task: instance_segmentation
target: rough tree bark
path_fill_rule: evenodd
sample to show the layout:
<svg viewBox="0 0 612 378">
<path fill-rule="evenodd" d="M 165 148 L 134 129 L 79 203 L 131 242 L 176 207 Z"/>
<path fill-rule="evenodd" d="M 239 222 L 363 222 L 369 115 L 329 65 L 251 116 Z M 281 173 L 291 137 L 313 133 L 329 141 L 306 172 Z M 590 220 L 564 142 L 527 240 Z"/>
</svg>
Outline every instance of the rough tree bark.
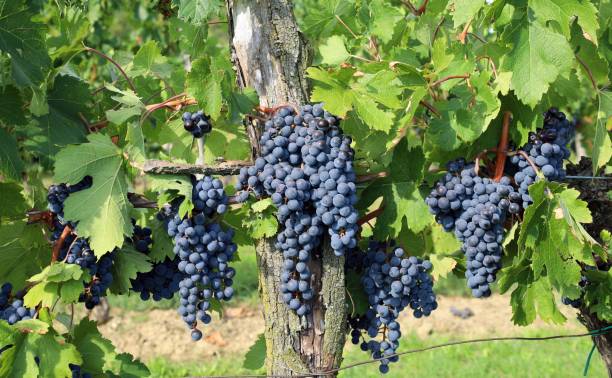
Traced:
<svg viewBox="0 0 612 378">
<path fill-rule="evenodd" d="M 327 245 L 320 250 L 318 256 L 314 255 L 311 264 L 313 289 L 319 294 L 313 299 L 311 315 L 300 319 L 280 298 L 280 278 L 283 260 L 282 254 L 274 248 L 274 239 L 260 240 L 256 247 L 258 260 L 260 291 L 265 321 L 265 335 L 267 350 L 267 374 L 279 376 L 288 376 L 325 371 L 340 366 L 345 338 L 346 316 L 344 275 L 344 259 L 336 257 Z M 308 102 L 308 86 L 305 74 L 311 55 L 307 42 L 299 30 L 292 11 L 292 3 L 287 0 L 227 0 L 227 7 L 232 55 L 239 86 L 250 86 L 257 91 L 262 107 L 273 107 L 285 104 L 299 105 Z M 259 154 L 259 137 L 261 130 L 251 123 L 247 128 L 254 158 Z"/>
</svg>

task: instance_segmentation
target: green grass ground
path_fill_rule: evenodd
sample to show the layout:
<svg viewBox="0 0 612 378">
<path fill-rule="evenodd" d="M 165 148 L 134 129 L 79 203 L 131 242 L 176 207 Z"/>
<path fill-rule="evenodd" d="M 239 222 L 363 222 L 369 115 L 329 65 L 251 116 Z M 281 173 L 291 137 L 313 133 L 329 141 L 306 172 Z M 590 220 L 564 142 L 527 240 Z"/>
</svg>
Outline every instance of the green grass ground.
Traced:
<svg viewBox="0 0 612 378">
<path fill-rule="evenodd" d="M 401 357 L 399 362 L 391 365 L 390 373 L 386 377 L 450 377 L 455 378 L 496 377 L 580 377 L 592 343 L 589 338 L 581 338 L 534 342 L 525 342 L 513 341 L 454 346 Z M 230 376 L 252 374 L 266 374 L 263 369 L 255 371 L 242 368 L 243 355 L 227 355 L 190 363 L 169 361 L 158 357 L 147 362 L 153 377 L 176 377 L 221 375 Z M 240 273 L 235 279 L 236 297 L 234 304 L 254 305 L 258 302 L 257 283 L 257 273 L 254 253 L 240 255 L 242 260 L 234 265 Z M 144 310 L 153 308 L 172 309 L 177 307 L 176 300 L 156 302 L 151 301 L 143 302 L 136 296 L 126 297 L 110 297 L 111 305 L 133 310 Z M 446 336 L 434 335 L 425 339 L 421 339 L 415 335 L 405 334 L 401 341 L 400 351 L 429 346 L 455 340 Z M 462 279 L 451 277 L 437 283 L 437 292 L 446 295 L 468 295 Z M 378 362 L 341 371 L 339 377 L 376 377 L 381 375 L 378 371 Z M 361 351 L 358 346 L 347 345 L 342 366 L 368 360 L 367 354 Z M 588 377 L 606 377 L 605 369 L 599 355 L 594 353 L 589 371 Z M 525 328 L 518 336 L 549 336 L 551 331 L 541 331 Z"/>
<path fill-rule="evenodd" d="M 581 338 L 534 342 L 525 342 L 513 341 L 454 346 L 420 353 L 402 356 L 399 362 L 390 365 L 390 371 L 385 377 L 395 378 L 406 377 L 466 378 L 483 377 L 528 377 L 547 378 L 581 377 L 587 355 L 592 345 L 590 338 Z M 254 371 L 241 368 L 243 356 L 228 356 L 221 358 L 210 359 L 197 363 L 173 363 L 158 358 L 147 363 L 154 377 L 176 377 L 222 375 L 231 376 L 247 374 L 265 374 L 264 370 Z M 428 346 L 450 341 L 449 339 L 435 336 L 422 340 L 413 335 L 406 335 L 401 342 L 400 351 Z M 340 372 L 339 377 L 376 377 L 381 375 L 378 371 L 378 362 L 348 369 Z M 346 348 L 344 366 L 366 360 L 368 356 L 356 346 L 351 345 Z M 598 353 L 594 353 L 587 377 L 606 377 L 605 368 Z M 530 332 L 526 330 L 522 336 L 547 336 L 545 333 Z"/>
</svg>

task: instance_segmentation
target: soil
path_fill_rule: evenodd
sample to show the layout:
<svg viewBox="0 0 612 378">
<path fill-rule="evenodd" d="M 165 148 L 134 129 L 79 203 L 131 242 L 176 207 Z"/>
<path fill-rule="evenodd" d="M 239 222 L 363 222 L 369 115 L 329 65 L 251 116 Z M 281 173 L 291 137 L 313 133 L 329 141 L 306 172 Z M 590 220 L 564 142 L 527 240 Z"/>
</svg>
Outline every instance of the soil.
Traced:
<svg viewBox="0 0 612 378">
<path fill-rule="evenodd" d="M 201 329 L 204 333 L 203 341 L 195 343 L 190 341 L 189 331 L 174 310 L 153 310 L 146 312 L 128 311 L 112 307 L 110 320 L 100 327 L 102 334 L 113 342 L 119 351 L 131 353 L 145 362 L 157 356 L 176 362 L 201 360 L 205 357 L 227 355 L 244 354 L 264 330 L 264 323 L 259 309 L 245 306 L 226 308 L 222 321 L 214 315 L 212 326 L 206 326 Z M 401 329 L 405 332 L 414 332 L 420 339 L 433 335 L 444 336 L 454 339 L 490 336 L 509 336 L 524 332 L 526 328 L 513 325 L 511 321 L 511 310 L 508 297 L 498 295 L 485 300 L 457 297 L 440 297 L 438 309 L 428 318 L 416 319 L 406 312 L 400 317 Z M 584 327 L 575 320 L 575 311 L 568 306 L 564 306 L 563 310 L 569 321 L 563 325 L 563 332 L 567 333 L 584 331 Z M 537 320 L 529 329 L 549 330 L 553 333 L 559 333 L 559 326 L 551 325 Z M 465 319 L 452 314 L 451 307 L 461 311 L 467 308 L 474 314 Z"/>
</svg>

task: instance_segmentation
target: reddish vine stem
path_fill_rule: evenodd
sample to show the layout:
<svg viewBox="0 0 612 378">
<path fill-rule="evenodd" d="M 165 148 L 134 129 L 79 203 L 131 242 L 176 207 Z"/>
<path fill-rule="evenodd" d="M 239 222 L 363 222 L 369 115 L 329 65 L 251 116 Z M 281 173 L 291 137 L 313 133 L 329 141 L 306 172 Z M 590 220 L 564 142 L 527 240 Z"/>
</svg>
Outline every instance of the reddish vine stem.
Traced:
<svg viewBox="0 0 612 378">
<path fill-rule="evenodd" d="M 465 26 L 463 30 L 459 35 L 457 38 L 461 43 L 461 44 L 465 44 L 467 35 L 472 22 L 472 19 L 470 19 L 468 23 Z"/>
<path fill-rule="evenodd" d="M 498 76 L 496 66 L 493 60 L 490 56 L 486 55 L 482 55 L 484 56 L 479 56 L 475 59 L 478 61 L 483 59 L 487 59 L 492 68 L 494 76 L 496 79 Z"/>
<path fill-rule="evenodd" d="M 418 15 L 422 15 L 426 10 L 426 8 L 428 4 L 429 0 L 424 0 L 423 4 L 417 9 Z"/>
<path fill-rule="evenodd" d="M 480 174 L 479 173 L 479 168 L 480 162 L 484 157 L 487 154 L 491 152 L 497 152 L 497 148 L 493 148 L 495 149 L 486 149 L 480 152 L 476 157 L 474 163 L 475 165 L 474 170 L 476 175 Z"/>
<path fill-rule="evenodd" d="M 431 84 L 431 87 L 435 87 L 449 80 L 454 79 L 460 79 L 464 80 L 469 78 L 470 76 L 469 74 L 465 74 L 463 75 L 451 75 L 440 79 Z"/>
<path fill-rule="evenodd" d="M 512 117 L 512 113 L 507 110 L 504 114 L 502 126 L 502 132 L 499 144 L 497 148 L 497 152 L 495 166 L 495 174 L 493 178 L 494 182 L 499 182 L 503 176 L 503 173 L 507 156 L 507 152 L 509 137 L 509 128 Z"/>
<path fill-rule="evenodd" d="M 591 70 L 590 69 L 586 64 L 578 55 L 579 54 L 575 54 L 576 59 L 586 72 L 588 76 L 595 91 L 598 91 L 598 88 L 595 80 Z"/>
<path fill-rule="evenodd" d="M 360 226 L 369 221 L 376 218 L 383 213 L 384 209 L 384 206 L 382 206 L 377 209 L 365 215 L 356 222 Z"/>
<path fill-rule="evenodd" d="M 120 72 L 125 78 L 128 84 L 132 91 L 136 93 L 136 89 L 133 83 L 121 66 L 114 60 L 110 57 L 104 53 L 100 51 L 90 47 L 85 46 L 85 51 L 92 52 L 107 60 L 113 64 Z"/>
<path fill-rule="evenodd" d="M 59 253 L 63 245 L 65 240 L 72 231 L 71 227 L 67 225 L 65 225 L 63 230 L 59 238 L 54 244 L 52 251 L 52 254 L 51 263 L 55 263 L 59 257 Z"/>
<path fill-rule="evenodd" d="M 356 183 L 361 183 L 374 180 L 378 178 L 384 178 L 388 176 L 388 172 L 382 171 L 380 172 L 362 175 L 357 176 L 356 181 Z"/>
<path fill-rule="evenodd" d="M 419 16 L 419 12 L 417 8 L 412 4 L 410 0 L 402 0 L 401 2 L 407 7 L 409 8 L 410 12 L 416 16 Z"/>
<path fill-rule="evenodd" d="M 438 117 L 440 117 L 440 114 L 438 110 L 432 105 L 423 100 L 422 100 L 418 103 L 423 106 L 433 113 Z"/>
</svg>

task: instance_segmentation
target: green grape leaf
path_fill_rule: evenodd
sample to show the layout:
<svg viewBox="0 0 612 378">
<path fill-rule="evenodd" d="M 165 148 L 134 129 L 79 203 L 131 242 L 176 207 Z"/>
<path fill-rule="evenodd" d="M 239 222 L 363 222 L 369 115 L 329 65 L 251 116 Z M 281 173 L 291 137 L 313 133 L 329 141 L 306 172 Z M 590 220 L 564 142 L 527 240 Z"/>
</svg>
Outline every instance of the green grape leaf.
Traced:
<svg viewBox="0 0 612 378">
<path fill-rule="evenodd" d="M 179 207 L 178 214 L 181 218 L 183 217 L 193 210 L 192 196 L 193 186 L 191 180 L 188 176 L 162 175 L 155 175 L 151 174 L 146 176 L 151 186 L 151 190 L 155 191 L 159 194 L 158 199 L 158 204 L 160 207 L 176 198 L 182 197 L 183 199 Z"/>
<path fill-rule="evenodd" d="M 170 77 L 169 72 L 167 72 L 167 66 L 166 59 L 162 56 L 161 51 L 156 41 L 147 41 L 139 50 L 134 57 L 132 70 L 130 71 L 130 75 L 134 76 L 151 74 L 161 78 L 166 78 Z"/>
<path fill-rule="evenodd" d="M 28 277 L 41 271 L 43 267 L 49 263 L 51 259 L 51 247 L 45 238 L 39 225 L 26 225 L 25 221 L 17 221 L 13 223 L 3 223 L 0 227 L 0 270 L 0 276 L 4 282 L 10 282 L 15 287 L 20 288 L 24 286 Z"/>
<path fill-rule="evenodd" d="M 251 346 L 247 352 L 244 358 L 242 366 L 246 369 L 253 370 L 257 370 L 263 367 L 266 357 L 266 344 L 265 335 L 262 333 L 258 335 L 258 336 L 255 342 Z"/>
<path fill-rule="evenodd" d="M 19 86 L 33 86 L 44 81 L 45 73 L 51 66 L 51 60 L 47 53 L 45 38 L 46 27 L 44 23 L 32 21 L 33 16 L 25 0 L 0 0 L 0 50 L 10 55 L 11 59 L 12 74 L 15 81 Z"/>
<path fill-rule="evenodd" d="M 472 20 L 479 11 L 481 9 L 485 6 L 485 2 L 481 0 L 454 0 L 454 8 L 453 17 L 454 27 L 457 28 L 462 25 Z"/>
<path fill-rule="evenodd" d="M 320 45 L 319 50 L 320 54 L 322 57 L 322 63 L 330 65 L 336 65 L 341 63 L 347 60 L 350 56 L 350 55 L 346 48 L 344 40 L 341 36 L 335 35 L 326 40 L 326 42 Z"/>
<path fill-rule="evenodd" d="M 369 29 L 371 33 L 379 38 L 383 43 L 387 43 L 392 39 L 395 27 L 399 21 L 404 17 L 397 7 L 393 6 L 382 0 L 374 0 L 369 3 L 369 9 L 371 14 L 370 25 Z"/>
<path fill-rule="evenodd" d="M 546 27 L 533 22 L 529 22 L 525 19 L 515 26 L 512 33 L 509 37 L 513 43 L 512 51 L 507 56 L 502 65 L 502 71 L 513 72 L 510 87 L 521 101 L 533 108 L 547 91 L 550 84 L 556 80 L 558 76 L 567 74 L 573 65 L 574 56 L 568 41 L 561 35 Z"/>
<path fill-rule="evenodd" d="M 10 178 L 17 180 L 19 180 L 24 169 L 24 164 L 21 158 L 17 142 L 14 136 L 5 131 L 4 129 L 0 128 L 0 172 Z"/>
<path fill-rule="evenodd" d="M 355 4 L 355 0 L 330 0 L 319 3 L 316 7 L 310 7 L 307 17 L 302 20 L 304 25 L 304 30 L 306 34 L 316 37 L 330 35 L 335 32 L 351 33 L 342 26 L 342 22 L 346 23 L 354 32 L 359 32 L 354 22 Z"/>
<path fill-rule="evenodd" d="M 435 281 L 445 277 L 454 269 L 457 264 L 456 260 L 452 258 L 438 255 L 439 254 L 434 254 L 428 257 L 433 266 L 431 274 Z"/>
<path fill-rule="evenodd" d="M 53 331 L 42 334 L 36 332 L 30 333 L 21 333 L 15 327 L 11 327 L 4 321 L 0 319 L 0 340 L 3 346 L 10 345 L 0 356 L 0 376 L 15 377 L 64 377 L 72 375 L 69 364 L 81 365 L 82 359 L 75 347 Z M 38 356 L 38 363 L 34 360 Z"/>
<path fill-rule="evenodd" d="M 5 182 L 6 183 L 0 182 L 0 196 L 3 200 L 3 205 L 0 209 L 0 217 L 7 217 L 22 218 L 29 207 L 22 193 L 23 187 L 17 183 Z"/>
<path fill-rule="evenodd" d="M 0 88 L 0 122 L 9 125 L 23 125 L 27 122 L 24 111 L 20 111 L 26 108 L 26 104 L 23 100 L 21 94 L 17 88 L 11 85 L 7 85 Z"/>
<path fill-rule="evenodd" d="M 180 0 L 178 17 L 195 25 L 200 24 L 208 19 L 208 17 L 217 12 L 221 5 L 220 0 Z"/>
<path fill-rule="evenodd" d="M 111 292 L 117 294 L 127 294 L 131 286 L 130 279 L 135 279 L 138 272 L 147 272 L 151 270 L 152 266 L 147 255 L 136 251 L 131 245 L 126 243 L 123 248 L 115 252 L 112 269 L 113 281 L 110 288 Z"/>
<path fill-rule="evenodd" d="M 65 202 L 64 214 L 66 219 L 79 222 L 76 229 L 78 235 L 89 239 L 90 246 L 98 257 L 124 244 L 124 235 L 128 236 L 132 234 L 132 228 L 131 219 L 129 214 L 132 206 L 127 199 L 127 182 L 122 151 L 114 145 L 108 136 L 99 134 L 89 134 L 87 143 L 65 147 L 56 156 L 54 181 L 75 184 L 87 175 L 93 177 L 93 187 L 71 194 Z"/>
<path fill-rule="evenodd" d="M 167 229 L 164 222 L 158 221 L 157 219 L 153 219 L 149 224 L 152 231 L 153 244 L 148 255 L 152 262 L 161 262 L 167 257 L 171 259 L 175 256 L 173 249 L 174 246 L 173 241 L 167 233 Z"/>
<path fill-rule="evenodd" d="M 47 38 L 47 43 L 52 59 L 58 61 L 67 62 L 76 54 L 82 52 L 83 48 L 83 42 L 88 35 L 91 25 L 85 13 L 80 9 L 73 7 L 66 7 L 63 12 L 55 14 L 54 21 L 58 27 L 59 34 Z"/>
<path fill-rule="evenodd" d="M 86 130 L 78 113 L 88 114 L 88 101 L 90 97 L 89 86 L 84 82 L 73 76 L 61 75 L 55 79 L 52 89 L 47 94 L 48 114 L 35 118 L 38 125 L 38 131 L 37 136 L 25 144 L 31 145 L 36 152 L 46 159 L 51 159 L 60 148 L 69 144 L 84 142 Z"/>
<path fill-rule="evenodd" d="M 145 106 L 137 95 L 131 90 L 121 90 L 107 83 L 106 88 L 115 93 L 118 94 L 110 97 L 121 105 L 120 109 L 113 110 L 115 109 L 107 110 L 105 113 L 108 120 L 110 122 L 117 125 L 121 125 L 131 118 L 141 114 L 145 110 Z"/>
<path fill-rule="evenodd" d="M 583 300 L 587 309 L 598 316 L 598 318 L 608 322 L 612 321 L 612 271 L 585 271 L 584 273 L 589 282 L 585 289 Z"/>
<path fill-rule="evenodd" d="M 113 361 L 111 369 L 113 371 L 118 371 L 117 375 L 121 377 L 130 378 L 143 377 L 147 377 L 151 375 L 146 365 L 141 362 L 137 360 L 131 355 L 127 353 L 122 353 L 117 355 L 115 360 Z"/>
<path fill-rule="evenodd" d="M 28 307 L 33 308 L 39 305 L 46 307 L 51 307 L 59 298 L 65 303 L 76 303 L 83 290 L 83 281 L 87 276 L 81 268 L 75 264 L 56 263 L 48 266 L 40 273 L 31 277 L 29 281 L 34 284 L 28 291 L 24 297 L 24 304 Z"/>
<path fill-rule="evenodd" d="M 566 38 L 570 39 L 570 27 L 576 16 L 578 23 L 582 29 L 585 37 L 597 45 L 597 32 L 599 25 L 597 18 L 597 9 L 590 1 L 570 0 L 529 0 L 529 6 L 533 11 L 536 18 L 544 24 L 548 21 L 555 21 L 560 28 Z"/>
<path fill-rule="evenodd" d="M 192 68 L 187 77 L 186 83 L 188 91 L 198 102 L 203 109 L 205 113 L 215 120 L 220 116 L 223 103 L 223 95 L 221 82 L 224 78 L 225 71 L 223 67 L 220 67 L 208 58 L 201 58 L 196 60 L 192 64 Z"/>
<path fill-rule="evenodd" d="M 593 175 L 597 174 L 598 169 L 608 163 L 612 157 L 612 144 L 609 132 L 608 131 L 612 126 L 612 92 L 602 91 L 598 94 L 599 100 L 599 104 L 597 112 L 597 119 L 595 127 L 595 136 L 593 140 L 593 151 L 592 155 L 593 167 Z"/>
</svg>

